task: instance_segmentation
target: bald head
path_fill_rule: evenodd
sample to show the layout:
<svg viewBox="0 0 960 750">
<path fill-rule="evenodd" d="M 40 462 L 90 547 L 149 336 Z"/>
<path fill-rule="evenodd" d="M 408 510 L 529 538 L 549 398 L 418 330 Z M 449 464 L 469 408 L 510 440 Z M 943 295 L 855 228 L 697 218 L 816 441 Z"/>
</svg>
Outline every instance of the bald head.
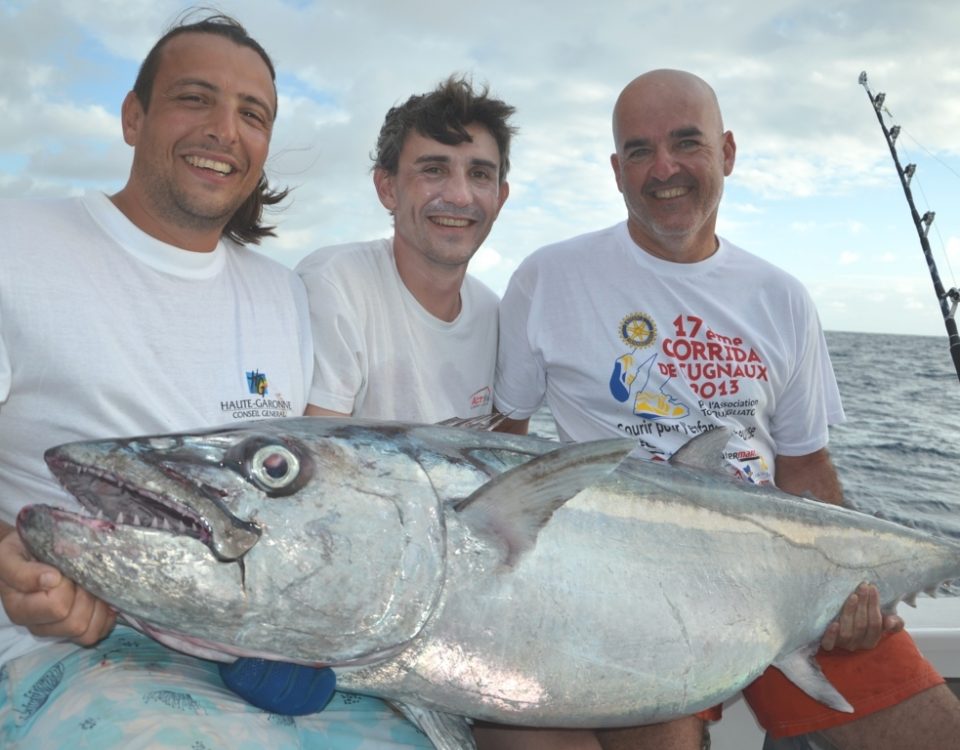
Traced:
<svg viewBox="0 0 960 750">
<path fill-rule="evenodd" d="M 655 70 L 639 76 L 626 86 L 616 103 L 613 116 L 615 151 L 611 156 L 611 165 L 628 211 L 628 231 L 638 246 L 650 254 L 676 262 L 700 262 L 716 251 L 715 225 L 725 177 L 731 173 L 735 161 L 736 146 L 732 134 L 724 131 L 717 98 L 711 87 L 697 76 L 679 70 Z"/>
<path fill-rule="evenodd" d="M 685 71 L 669 69 L 659 69 L 642 74 L 629 83 L 623 90 L 618 98 L 613 111 L 613 129 L 615 148 L 620 151 L 627 136 L 625 129 L 626 123 L 640 121 L 664 112 L 678 114 L 688 110 L 700 113 L 698 119 L 718 133 L 724 131 L 717 97 L 713 89 L 701 78 Z"/>
</svg>

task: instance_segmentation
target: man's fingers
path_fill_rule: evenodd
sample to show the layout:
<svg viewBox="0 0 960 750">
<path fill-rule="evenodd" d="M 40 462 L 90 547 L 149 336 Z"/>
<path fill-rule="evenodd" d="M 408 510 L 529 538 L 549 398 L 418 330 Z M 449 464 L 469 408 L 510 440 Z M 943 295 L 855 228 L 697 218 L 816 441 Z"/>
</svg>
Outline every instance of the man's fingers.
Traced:
<svg viewBox="0 0 960 750">
<path fill-rule="evenodd" d="M 872 648 L 878 644 L 883 631 L 883 615 L 880 609 L 879 592 L 875 585 L 870 585 L 866 587 L 866 599 L 864 603 L 865 617 L 865 632 L 863 636 L 863 647 Z"/>
<path fill-rule="evenodd" d="M 72 638 L 73 642 L 82 646 L 90 646 L 94 645 L 107 636 L 114 626 L 116 621 L 116 613 L 110 606 L 98 599 L 94 599 L 94 606 L 85 630 L 79 636 Z"/>
<path fill-rule="evenodd" d="M 17 533 L 12 531 L 0 541 L 0 590 L 9 589 L 25 594 L 55 588 L 63 578 L 59 570 L 53 567 L 34 560 L 31 556 Z"/>
<path fill-rule="evenodd" d="M 840 628 L 839 622 L 835 621 L 830 624 L 825 631 L 820 644 L 822 649 L 826 651 L 831 651 L 835 648 Z"/>
<path fill-rule="evenodd" d="M 852 651 L 874 648 L 879 641 L 883 631 L 884 619 L 879 607 L 879 593 L 875 586 L 863 582 L 845 602 L 839 618 L 839 630 L 833 646 Z"/>
<path fill-rule="evenodd" d="M 895 614 L 890 614 L 883 617 L 882 631 L 889 633 L 895 633 L 901 631 L 905 626 L 904 620 L 899 616 Z"/>
<path fill-rule="evenodd" d="M 837 636 L 837 643 L 843 647 L 848 644 L 855 630 L 855 623 L 858 607 L 860 604 L 860 598 L 857 593 L 853 593 L 848 597 L 843 606 L 840 614 L 838 631 Z"/>
<path fill-rule="evenodd" d="M 63 578 L 57 587 L 49 591 L 27 594 L 14 595 L 8 609 L 12 621 L 29 626 L 34 635 L 70 637 L 83 633 L 93 610 L 94 597 L 68 579 Z M 4 605 L 7 606 L 7 597 L 4 597 Z"/>
<path fill-rule="evenodd" d="M 27 627 L 35 635 L 70 639 L 82 645 L 92 645 L 107 635 L 115 624 L 116 614 L 109 606 L 64 576 L 55 568 L 33 560 L 16 531 L 10 530 L 0 540 L 0 603 L 13 623 Z"/>
</svg>

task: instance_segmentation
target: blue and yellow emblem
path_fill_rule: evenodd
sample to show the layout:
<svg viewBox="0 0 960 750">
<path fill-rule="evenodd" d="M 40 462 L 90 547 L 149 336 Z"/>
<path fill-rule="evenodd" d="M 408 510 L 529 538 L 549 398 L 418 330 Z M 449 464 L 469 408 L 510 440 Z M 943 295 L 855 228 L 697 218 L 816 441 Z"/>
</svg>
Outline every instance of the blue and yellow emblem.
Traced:
<svg viewBox="0 0 960 750">
<path fill-rule="evenodd" d="M 248 385 L 249 393 L 263 396 L 268 394 L 268 381 L 266 375 L 257 370 L 245 372 Z"/>
<path fill-rule="evenodd" d="M 654 344 L 657 338 L 657 328 L 655 322 L 644 313 L 634 312 L 624 317 L 620 323 L 620 337 L 623 342 L 635 350 L 646 348 Z"/>
<path fill-rule="evenodd" d="M 640 361 L 636 358 L 637 351 L 653 346 L 657 340 L 657 325 L 646 313 L 634 312 L 624 317 L 619 323 L 619 337 L 631 350 L 615 358 L 609 382 L 610 393 L 619 402 L 626 403 L 633 398 L 632 411 L 634 415 L 652 421 L 681 419 L 689 415 L 689 409 L 671 395 L 666 394 L 662 391 L 669 378 L 657 388 L 654 383 L 656 373 L 654 369 L 658 358 L 658 352 L 653 352 Z M 634 392 L 635 383 L 640 387 Z"/>
</svg>

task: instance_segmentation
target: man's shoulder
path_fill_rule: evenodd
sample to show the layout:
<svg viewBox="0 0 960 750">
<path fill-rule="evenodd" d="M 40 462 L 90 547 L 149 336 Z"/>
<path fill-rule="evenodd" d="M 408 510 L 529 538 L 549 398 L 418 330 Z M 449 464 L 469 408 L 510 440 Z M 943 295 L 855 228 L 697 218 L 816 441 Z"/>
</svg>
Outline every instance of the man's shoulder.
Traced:
<svg viewBox="0 0 960 750">
<path fill-rule="evenodd" d="M 468 291 L 477 306 L 495 309 L 499 306 L 499 296 L 488 286 L 482 281 L 470 273 L 467 273 L 464 278 L 462 288 Z"/>
<path fill-rule="evenodd" d="M 584 273 L 586 269 L 598 267 L 611 251 L 615 251 L 620 244 L 620 235 L 623 223 L 577 235 L 540 247 L 522 260 L 514 275 L 529 277 L 547 275 L 563 276 L 578 275 Z"/>
<path fill-rule="evenodd" d="M 15 262 L 28 267 L 37 264 L 41 258 L 47 258 L 55 265 L 63 259 L 78 260 L 87 251 L 89 243 L 85 241 L 97 227 L 80 197 L 40 198 L 0 198 L 0 226 L 4 226 L 4 234 L 0 244 L 0 252 L 4 257 L 4 264 Z"/>
<path fill-rule="evenodd" d="M 303 282 L 293 269 L 278 260 L 268 256 L 259 248 L 252 248 L 224 238 L 226 264 L 234 269 L 235 277 L 256 280 L 257 294 L 285 294 L 290 291 L 298 301 L 302 300 L 305 306 L 306 295 Z"/>
<path fill-rule="evenodd" d="M 746 250 L 721 237 L 725 252 L 728 265 L 737 269 L 739 273 L 746 274 L 755 279 L 761 279 L 766 283 L 803 287 L 802 283 L 789 272 L 758 254 Z"/>
<path fill-rule="evenodd" d="M 295 270 L 302 278 L 327 273 L 340 273 L 377 262 L 389 256 L 391 245 L 389 239 L 378 239 L 370 241 L 347 243 L 322 247 L 311 252 L 298 263 Z"/>
<path fill-rule="evenodd" d="M 618 233 L 623 230 L 624 223 L 620 222 L 611 226 L 575 235 L 544 246 L 536 250 L 531 256 L 538 255 L 549 255 L 569 253 L 578 253 L 585 248 L 594 248 L 606 243 L 618 241 Z"/>
<path fill-rule="evenodd" d="M 267 273 L 284 276 L 295 276 L 293 269 L 274 258 L 270 257 L 260 248 L 238 243 L 223 237 L 222 241 L 228 251 L 228 256 L 233 262 L 251 272 L 255 269 L 259 273 Z"/>
<path fill-rule="evenodd" d="M 82 208 L 82 198 L 76 197 L 43 198 L 35 197 L 11 197 L 9 198 L 0 198 L 0 216 L 9 217 L 16 217 L 18 225 L 28 221 L 35 221 L 39 217 L 46 219 L 55 219 L 61 216 L 68 217 Z M 41 224 L 36 227 L 38 229 L 46 228 Z M 4 226 L 9 225 L 4 220 Z"/>
</svg>

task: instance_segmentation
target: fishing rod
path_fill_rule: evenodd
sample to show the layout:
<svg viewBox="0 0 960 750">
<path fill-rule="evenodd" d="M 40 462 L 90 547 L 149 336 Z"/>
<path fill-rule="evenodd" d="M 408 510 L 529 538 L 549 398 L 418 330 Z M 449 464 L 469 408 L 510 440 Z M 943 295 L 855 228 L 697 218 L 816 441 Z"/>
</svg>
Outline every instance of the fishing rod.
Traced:
<svg viewBox="0 0 960 750">
<path fill-rule="evenodd" d="M 960 291 L 955 288 L 945 290 L 940 278 L 928 241 L 928 233 L 935 216 L 934 212 L 928 211 L 921 217 L 915 205 L 910 187 L 910 182 L 916 170 L 916 164 L 908 164 L 905 168 L 901 166 L 896 150 L 895 143 L 900 131 L 900 126 L 896 125 L 888 129 L 884 121 L 882 111 L 885 98 L 884 92 L 873 94 L 868 85 L 866 72 L 862 72 L 859 77 L 859 82 L 864 88 L 870 99 L 887 142 L 918 232 L 922 248 L 941 309 L 949 340 L 949 347 L 958 378 L 960 378 L 960 336 L 955 318 L 956 311 L 960 302 Z"/>
</svg>

